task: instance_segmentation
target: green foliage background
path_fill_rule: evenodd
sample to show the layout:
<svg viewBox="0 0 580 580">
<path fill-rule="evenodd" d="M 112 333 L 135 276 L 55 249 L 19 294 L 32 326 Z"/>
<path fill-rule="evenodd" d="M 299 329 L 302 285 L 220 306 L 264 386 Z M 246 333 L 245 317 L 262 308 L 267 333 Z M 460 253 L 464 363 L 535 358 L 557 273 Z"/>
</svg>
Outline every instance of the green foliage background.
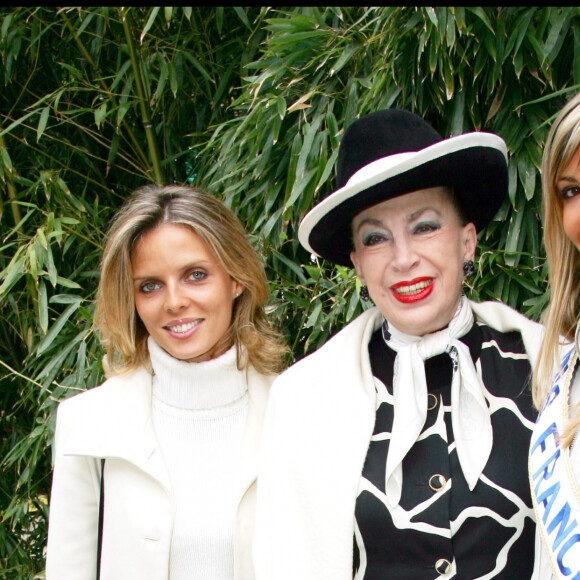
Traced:
<svg viewBox="0 0 580 580">
<path fill-rule="evenodd" d="M 555 113 L 580 85 L 580 13 L 578 8 L 532 7 L 440 8 L 389 7 L 373 8 L 89 8 L 1 7 L 0 12 L 0 72 L 4 86 L 0 96 L 0 565 L 0 578 L 42 578 L 50 475 L 50 447 L 57 401 L 102 382 L 101 349 L 91 324 L 102 239 L 112 215 L 132 189 L 147 182 L 192 183 L 213 191 L 237 212 L 264 258 L 271 285 L 271 318 L 283 329 L 296 359 L 310 352 L 361 311 L 354 272 L 313 259 L 296 242 L 298 221 L 313 204 L 333 189 L 337 150 L 344 128 L 358 116 L 391 106 L 419 112 L 445 136 L 478 129 L 499 133 L 509 148 L 509 195 L 494 222 L 479 236 L 478 273 L 469 291 L 473 299 L 500 299 L 537 319 L 548 298 L 541 238 L 539 169 L 543 142 Z"/>
</svg>

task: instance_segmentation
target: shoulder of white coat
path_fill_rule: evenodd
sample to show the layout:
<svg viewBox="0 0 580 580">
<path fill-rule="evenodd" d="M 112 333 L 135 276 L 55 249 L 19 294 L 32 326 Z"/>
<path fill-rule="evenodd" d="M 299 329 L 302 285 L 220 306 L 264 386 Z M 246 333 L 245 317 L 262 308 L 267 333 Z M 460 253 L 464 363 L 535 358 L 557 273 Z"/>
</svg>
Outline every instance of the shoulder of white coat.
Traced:
<svg viewBox="0 0 580 580">
<path fill-rule="evenodd" d="M 500 302 L 493 302 L 491 301 L 479 303 L 469 301 L 471 307 L 473 311 L 476 322 L 485 324 L 498 331 L 506 333 L 515 331 L 520 333 L 531 364 L 534 365 L 538 355 L 544 333 L 544 327 L 540 323 L 532 321 L 514 309 Z"/>
<path fill-rule="evenodd" d="M 146 387 L 151 385 L 152 378 L 150 373 L 145 368 L 141 367 L 135 370 L 125 374 L 112 377 L 108 379 L 100 385 L 70 397 L 59 404 L 58 409 L 59 422 L 64 417 L 72 414 L 76 416 L 86 412 L 93 413 L 102 408 L 106 408 L 112 405 L 116 405 L 120 400 L 131 399 Z"/>
<path fill-rule="evenodd" d="M 118 449 L 118 442 L 132 438 L 127 434 L 135 434 L 141 432 L 143 425 L 147 423 L 151 413 L 152 376 L 146 369 L 141 368 L 132 372 L 110 378 L 101 385 L 65 400 L 58 406 L 55 438 L 56 446 L 62 454 L 84 455 L 102 457 L 116 453 Z"/>
<path fill-rule="evenodd" d="M 477 322 L 486 324 L 491 327 L 502 332 L 518 331 L 522 333 L 528 331 L 541 334 L 543 333 L 543 325 L 529 319 L 519 312 L 504 303 L 489 301 L 477 303 L 470 300 L 469 303 L 472 309 Z"/>
</svg>

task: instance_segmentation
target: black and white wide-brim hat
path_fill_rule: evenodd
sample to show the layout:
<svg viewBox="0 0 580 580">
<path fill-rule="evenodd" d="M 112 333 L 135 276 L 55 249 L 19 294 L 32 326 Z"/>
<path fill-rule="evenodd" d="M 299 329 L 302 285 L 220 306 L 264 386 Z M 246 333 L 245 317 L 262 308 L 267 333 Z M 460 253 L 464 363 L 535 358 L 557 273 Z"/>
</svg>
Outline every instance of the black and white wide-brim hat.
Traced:
<svg viewBox="0 0 580 580">
<path fill-rule="evenodd" d="M 388 199 L 418 190 L 439 186 L 451 186 L 468 220 L 474 223 L 478 231 L 489 223 L 503 202 L 508 190 L 507 151 L 505 143 L 498 135 L 482 132 L 473 132 L 445 139 L 417 114 L 406 111 L 389 108 L 363 117 L 348 126 L 340 145 L 337 166 L 337 183 L 340 188 L 329 194 L 304 217 L 299 228 L 299 242 L 311 252 L 340 265 L 351 266 L 350 253 L 352 249 L 351 222 L 353 217 L 365 209 Z"/>
</svg>

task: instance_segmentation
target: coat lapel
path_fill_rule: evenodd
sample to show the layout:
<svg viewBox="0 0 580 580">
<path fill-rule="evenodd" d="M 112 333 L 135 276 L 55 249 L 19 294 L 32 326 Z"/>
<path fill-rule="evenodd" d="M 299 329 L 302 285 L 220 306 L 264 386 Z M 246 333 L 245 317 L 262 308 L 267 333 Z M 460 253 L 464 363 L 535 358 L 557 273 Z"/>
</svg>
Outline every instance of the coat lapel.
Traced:
<svg viewBox="0 0 580 580">
<path fill-rule="evenodd" d="M 107 380 L 103 385 L 85 393 L 83 397 L 74 398 L 69 402 L 78 407 L 72 415 L 80 428 L 69 430 L 70 437 L 65 437 L 63 444 L 63 454 L 91 456 L 99 458 L 116 458 L 126 460 L 159 481 L 169 490 L 169 482 L 153 427 L 151 412 L 152 377 L 145 369 L 141 368 L 134 372 Z"/>
<path fill-rule="evenodd" d="M 65 454 L 91 456 L 97 458 L 116 458 L 126 460 L 153 477 L 170 490 L 170 484 L 153 426 L 151 413 L 152 377 L 146 370 L 141 368 L 131 373 L 110 379 L 101 386 L 86 392 L 83 397 L 73 397 L 68 403 L 77 407 L 71 415 L 79 428 L 69 429 L 69 436 L 64 438 L 63 449 Z M 263 418 L 270 385 L 274 378 L 261 375 L 250 366 L 247 371 L 247 379 L 249 398 L 248 418 L 241 447 L 239 484 L 240 500 L 256 479 L 258 464 L 258 450 Z"/>
</svg>

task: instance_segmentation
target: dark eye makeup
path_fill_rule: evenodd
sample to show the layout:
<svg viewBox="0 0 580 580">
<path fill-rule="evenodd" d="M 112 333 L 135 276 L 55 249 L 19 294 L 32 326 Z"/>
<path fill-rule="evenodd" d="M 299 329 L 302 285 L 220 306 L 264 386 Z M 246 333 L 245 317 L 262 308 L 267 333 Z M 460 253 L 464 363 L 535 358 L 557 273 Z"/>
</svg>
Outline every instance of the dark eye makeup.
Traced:
<svg viewBox="0 0 580 580">
<path fill-rule="evenodd" d="M 379 232 L 373 231 L 369 231 L 371 232 L 365 233 L 362 237 L 362 244 L 365 246 L 373 246 L 378 244 L 384 241 L 388 241 L 389 237 L 386 233 Z"/>
<path fill-rule="evenodd" d="M 436 221 L 423 221 L 418 223 L 413 226 L 413 233 L 421 234 L 422 233 L 428 233 L 439 230 L 441 227 L 441 223 Z"/>
</svg>

